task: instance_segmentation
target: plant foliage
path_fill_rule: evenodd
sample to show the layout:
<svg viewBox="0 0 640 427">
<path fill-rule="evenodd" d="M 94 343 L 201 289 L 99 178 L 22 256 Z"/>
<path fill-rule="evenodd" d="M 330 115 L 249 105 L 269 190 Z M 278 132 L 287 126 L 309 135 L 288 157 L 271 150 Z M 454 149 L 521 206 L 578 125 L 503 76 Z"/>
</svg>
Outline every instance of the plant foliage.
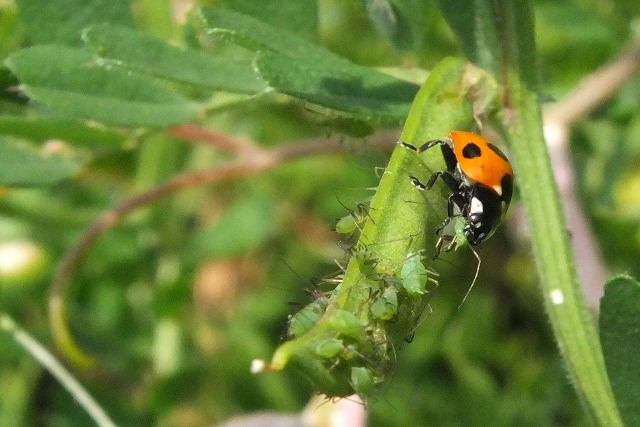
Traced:
<svg viewBox="0 0 640 427">
<path fill-rule="evenodd" d="M 120 425 L 206 425 L 252 411 L 299 412 L 314 392 L 340 398 L 357 392 L 365 401 L 372 425 L 454 425 L 583 425 L 588 419 L 599 425 L 635 424 L 640 418 L 636 377 L 637 328 L 638 224 L 639 98 L 637 77 L 595 114 L 575 126 L 570 147 L 580 196 L 610 270 L 628 273 L 607 283 L 597 331 L 581 290 L 569 237 L 574 217 L 565 217 L 542 133 L 542 110 L 547 99 L 563 100 L 580 79 L 621 52 L 632 37 L 638 2 L 614 1 L 605 9 L 580 2 L 368 0 L 362 2 L 222 0 L 193 4 L 183 16 L 172 15 L 171 1 L 20 0 L 0 4 L 0 371 L 0 425 L 87 425 L 95 413 Z M 517 194 L 503 228 L 478 251 L 482 259 L 478 281 L 463 305 L 459 305 L 475 275 L 476 260 L 466 248 L 433 258 L 437 227 L 448 214 L 445 185 L 420 193 L 410 179 L 424 180 L 445 166 L 438 149 L 419 154 L 391 141 L 381 150 L 376 141 L 394 130 L 402 142 L 416 146 L 456 129 L 478 131 L 482 128 L 506 144 L 516 175 Z M 522 239 L 514 226 L 518 205 L 524 206 L 531 237 Z M 269 372 L 253 375 L 248 370 L 253 359 L 264 359 Z M 68 363 L 69 373 L 53 360 L 46 347 Z M 83 384 L 94 399 L 83 400 Z"/>
</svg>

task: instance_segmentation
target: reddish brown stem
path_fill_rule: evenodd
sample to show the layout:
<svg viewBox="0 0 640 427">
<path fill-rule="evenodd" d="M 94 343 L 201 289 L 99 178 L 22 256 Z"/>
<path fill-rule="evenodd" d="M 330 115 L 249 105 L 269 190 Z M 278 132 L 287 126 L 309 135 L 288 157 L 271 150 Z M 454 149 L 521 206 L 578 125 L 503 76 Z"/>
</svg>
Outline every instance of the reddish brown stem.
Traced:
<svg viewBox="0 0 640 427">
<path fill-rule="evenodd" d="M 238 154 L 255 152 L 260 149 L 256 145 L 248 141 L 233 137 L 227 134 L 214 132 L 203 128 L 195 124 L 186 124 L 166 130 L 166 134 L 173 137 L 193 142 L 198 142 L 207 144 L 218 148 L 228 152 Z"/>
<path fill-rule="evenodd" d="M 123 220 L 128 214 L 136 209 L 188 188 L 253 175 L 264 172 L 286 162 L 312 155 L 333 154 L 345 151 L 345 145 L 341 139 L 315 139 L 270 149 L 262 149 L 255 146 L 248 150 L 241 150 L 242 154 L 237 160 L 210 170 L 186 173 L 175 177 L 151 189 L 124 201 L 101 216 L 84 234 L 59 263 L 55 273 L 50 290 L 49 307 L 49 316 L 54 338 L 62 353 L 79 364 L 90 368 L 92 362 L 76 348 L 67 325 L 63 301 L 71 276 L 85 255 L 100 237 Z M 228 136 L 212 133 L 193 125 L 188 125 L 172 129 L 169 133 L 184 138 L 190 136 L 201 141 L 212 142 L 219 146 L 218 142 L 223 141 L 231 150 L 238 145 Z M 398 136 L 397 130 L 376 135 L 368 140 L 370 146 L 392 147 Z"/>
</svg>

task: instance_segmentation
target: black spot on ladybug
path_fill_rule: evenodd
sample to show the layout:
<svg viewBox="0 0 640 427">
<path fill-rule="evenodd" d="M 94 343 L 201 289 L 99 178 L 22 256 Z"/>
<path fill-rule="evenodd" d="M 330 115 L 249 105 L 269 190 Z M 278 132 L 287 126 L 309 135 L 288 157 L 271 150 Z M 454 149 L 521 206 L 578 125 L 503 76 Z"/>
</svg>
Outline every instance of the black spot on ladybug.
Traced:
<svg viewBox="0 0 640 427">
<path fill-rule="evenodd" d="M 470 142 L 465 145 L 462 151 L 463 156 L 468 159 L 479 157 L 481 156 L 481 150 L 479 146 L 472 142 Z"/>
<path fill-rule="evenodd" d="M 512 197 L 514 183 L 513 185 L 513 176 L 509 174 L 505 174 L 501 180 L 502 194 L 502 198 L 508 205 Z"/>
</svg>

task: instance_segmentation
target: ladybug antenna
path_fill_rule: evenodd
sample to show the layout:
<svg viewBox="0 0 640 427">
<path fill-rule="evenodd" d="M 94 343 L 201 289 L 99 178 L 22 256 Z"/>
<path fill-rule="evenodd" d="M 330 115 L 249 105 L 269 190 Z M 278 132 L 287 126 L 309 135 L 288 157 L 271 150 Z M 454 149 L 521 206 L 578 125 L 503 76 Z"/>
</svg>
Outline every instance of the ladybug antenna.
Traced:
<svg viewBox="0 0 640 427">
<path fill-rule="evenodd" d="M 466 300 L 476 282 L 480 270 L 481 260 L 481 259 L 479 255 L 475 249 L 470 245 L 467 247 L 469 247 L 475 256 L 478 262 L 474 278 L 471 284 L 461 302 L 459 306 L 458 305 L 458 310 L 461 310 L 460 309 Z"/>
</svg>

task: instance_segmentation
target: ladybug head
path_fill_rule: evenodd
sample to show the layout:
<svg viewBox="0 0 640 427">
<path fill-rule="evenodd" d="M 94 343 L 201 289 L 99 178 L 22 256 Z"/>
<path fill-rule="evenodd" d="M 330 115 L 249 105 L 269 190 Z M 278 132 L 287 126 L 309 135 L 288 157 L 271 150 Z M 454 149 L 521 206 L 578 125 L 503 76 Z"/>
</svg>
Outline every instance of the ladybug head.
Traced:
<svg viewBox="0 0 640 427">
<path fill-rule="evenodd" d="M 492 189 L 481 185 L 475 185 L 468 190 L 466 197 L 467 203 L 463 214 L 466 219 L 466 223 L 463 231 L 470 245 L 477 245 L 491 236 L 501 221 L 508 207 L 508 203 L 504 199 L 504 194 L 501 196 Z M 509 192 L 509 200 L 512 194 Z"/>
</svg>

